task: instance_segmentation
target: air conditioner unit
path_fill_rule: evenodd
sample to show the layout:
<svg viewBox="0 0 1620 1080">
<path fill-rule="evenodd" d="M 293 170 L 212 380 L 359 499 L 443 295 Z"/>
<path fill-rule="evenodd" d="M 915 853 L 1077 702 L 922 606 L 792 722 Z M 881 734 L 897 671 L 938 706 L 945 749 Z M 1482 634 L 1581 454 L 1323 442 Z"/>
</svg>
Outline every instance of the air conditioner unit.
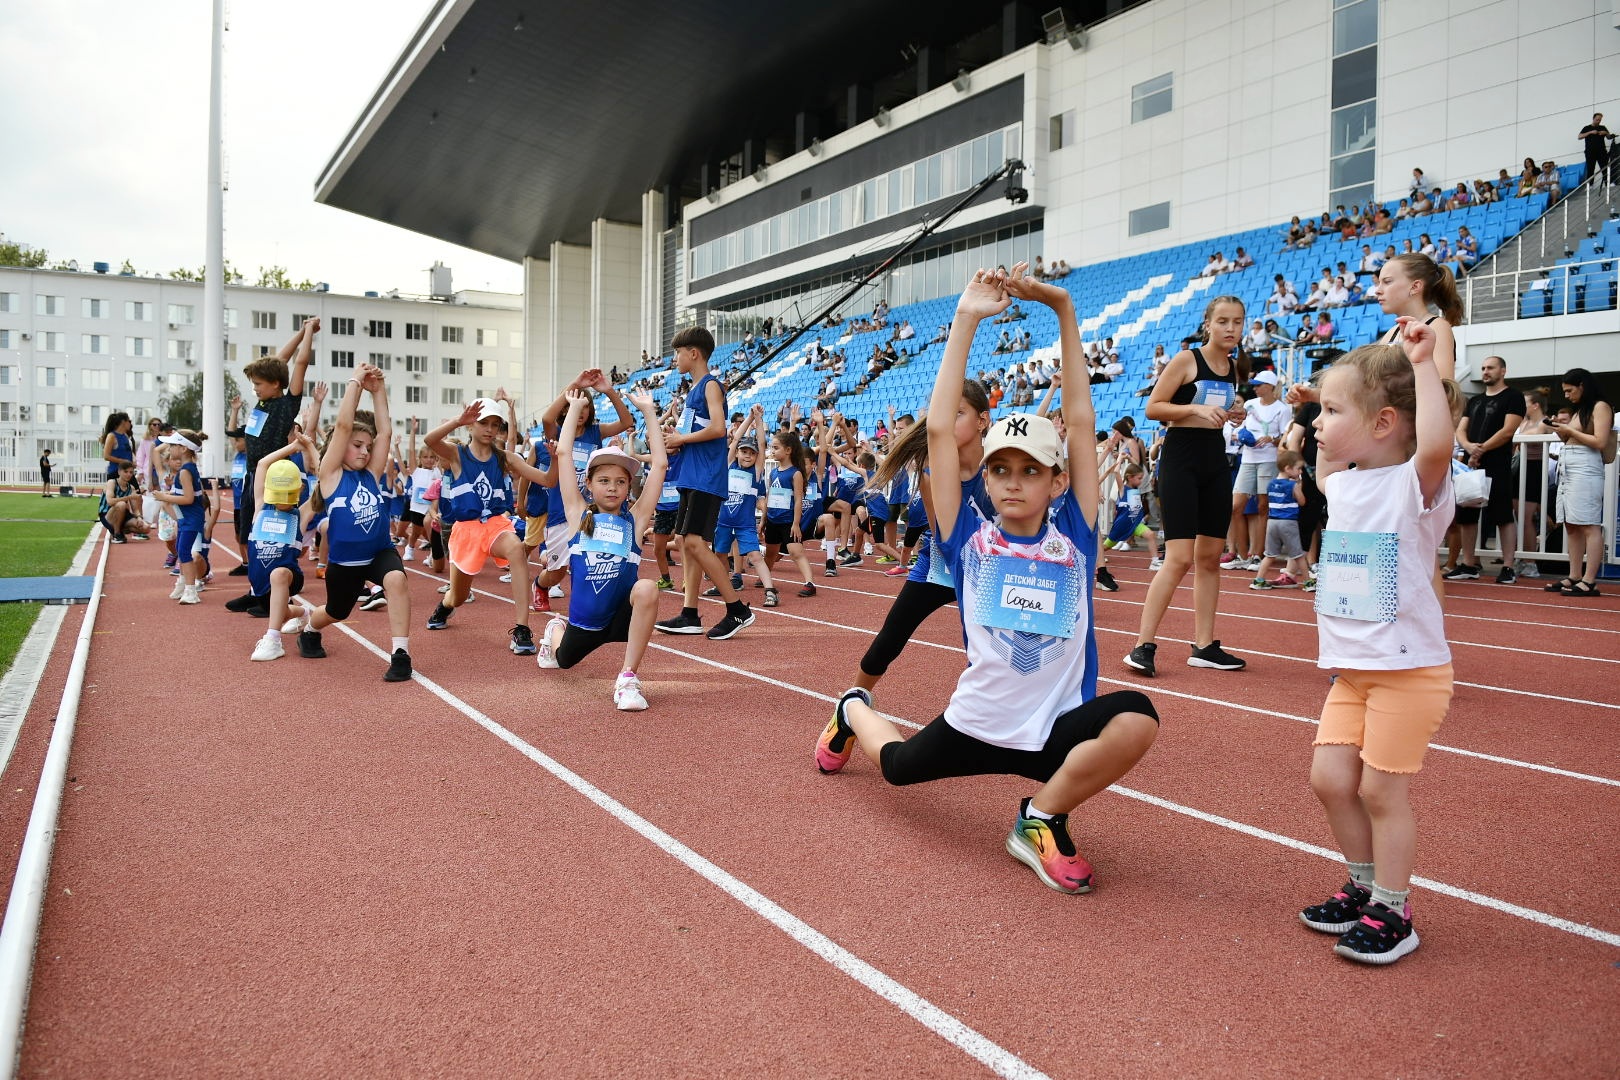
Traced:
<svg viewBox="0 0 1620 1080">
<path fill-rule="evenodd" d="M 170 331 L 175 331 L 179 329 L 179 325 L 171 322 L 167 324 Z"/>
<path fill-rule="evenodd" d="M 184 362 L 189 367 L 195 366 L 196 362 L 194 358 L 187 357 Z"/>
<path fill-rule="evenodd" d="M 74 405 L 67 405 L 67 412 L 70 414 L 76 414 L 79 410 L 78 406 Z"/>
<path fill-rule="evenodd" d="M 19 408 L 19 415 L 21 420 L 29 420 L 31 417 L 31 407 L 27 405 L 21 405 Z"/>
<path fill-rule="evenodd" d="M 31 334 L 25 332 L 20 335 L 22 340 L 25 341 L 31 340 Z"/>
<path fill-rule="evenodd" d="M 413 376 L 414 379 L 418 381 L 422 380 L 423 376 L 421 373 L 415 373 Z"/>
</svg>

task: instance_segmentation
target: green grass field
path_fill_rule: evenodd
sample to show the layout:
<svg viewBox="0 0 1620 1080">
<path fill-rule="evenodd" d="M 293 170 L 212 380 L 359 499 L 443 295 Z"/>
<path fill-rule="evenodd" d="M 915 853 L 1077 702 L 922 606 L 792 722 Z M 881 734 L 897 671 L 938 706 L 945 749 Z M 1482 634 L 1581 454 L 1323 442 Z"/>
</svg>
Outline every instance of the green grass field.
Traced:
<svg viewBox="0 0 1620 1080">
<path fill-rule="evenodd" d="M 86 535 L 88 526 L 95 521 L 98 500 L 91 498 L 64 498 L 42 499 L 36 494 L 0 493 L 0 577 L 60 575 L 66 571 Z M 9 670 L 17 652 L 41 610 L 41 605 L 26 603 L 0 604 L 0 675 Z"/>
</svg>

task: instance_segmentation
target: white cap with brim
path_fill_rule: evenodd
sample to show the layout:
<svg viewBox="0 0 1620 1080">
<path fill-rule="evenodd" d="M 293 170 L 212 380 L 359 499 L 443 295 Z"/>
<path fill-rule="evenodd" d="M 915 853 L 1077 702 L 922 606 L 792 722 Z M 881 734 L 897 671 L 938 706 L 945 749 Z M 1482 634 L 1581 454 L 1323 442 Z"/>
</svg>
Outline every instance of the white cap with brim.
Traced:
<svg viewBox="0 0 1620 1080">
<path fill-rule="evenodd" d="M 475 402 L 479 407 L 478 421 L 494 417 L 506 423 L 507 419 L 506 412 L 501 403 L 491 398 L 477 398 Z"/>
<path fill-rule="evenodd" d="M 587 477 L 598 464 L 610 464 L 623 467 L 632 478 L 640 471 L 641 463 L 623 450 L 613 446 L 603 446 L 593 451 L 588 458 L 585 472 Z"/>
<path fill-rule="evenodd" d="M 178 432 L 160 437 L 157 441 L 162 444 L 181 446 L 193 452 L 200 452 L 200 446 Z"/>
<path fill-rule="evenodd" d="M 1273 372 L 1268 370 L 1260 372 L 1251 379 L 1251 384 L 1262 384 L 1276 386 L 1278 383 L 1278 376 Z"/>
<path fill-rule="evenodd" d="M 994 453 L 1004 449 L 1014 449 L 1024 452 L 1041 464 L 1060 469 L 1064 467 L 1065 456 L 1063 443 L 1050 419 L 1032 414 L 1016 413 L 1005 417 L 991 427 L 983 442 L 983 457 L 987 462 Z"/>
</svg>

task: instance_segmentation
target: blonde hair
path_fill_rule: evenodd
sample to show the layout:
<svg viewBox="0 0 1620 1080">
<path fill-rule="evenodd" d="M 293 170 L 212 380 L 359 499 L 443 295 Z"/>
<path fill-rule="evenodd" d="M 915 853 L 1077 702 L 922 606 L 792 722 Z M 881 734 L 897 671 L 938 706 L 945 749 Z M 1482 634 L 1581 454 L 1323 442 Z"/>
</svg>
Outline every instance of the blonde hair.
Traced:
<svg viewBox="0 0 1620 1080">
<path fill-rule="evenodd" d="M 1323 373 L 1343 371 L 1352 398 L 1365 417 L 1371 417 L 1384 407 L 1391 407 L 1411 425 L 1415 425 L 1416 401 L 1414 369 L 1403 347 L 1396 344 L 1377 343 L 1359 347 L 1339 358 Z M 1443 385 L 1454 424 L 1461 415 L 1464 403 L 1459 389 L 1454 380 L 1443 379 Z M 1415 451 L 1415 436 L 1408 446 L 1408 456 Z"/>
</svg>

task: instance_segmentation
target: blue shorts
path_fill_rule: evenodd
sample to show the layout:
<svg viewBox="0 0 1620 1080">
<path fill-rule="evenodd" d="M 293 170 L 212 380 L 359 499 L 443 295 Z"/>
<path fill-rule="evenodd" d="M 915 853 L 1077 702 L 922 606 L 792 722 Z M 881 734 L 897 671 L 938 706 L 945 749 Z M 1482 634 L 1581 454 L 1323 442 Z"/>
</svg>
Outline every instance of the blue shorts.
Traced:
<svg viewBox="0 0 1620 1080">
<path fill-rule="evenodd" d="M 187 564 L 193 561 L 193 550 L 197 545 L 201 535 L 201 528 L 188 528 L 185 524 L 181 524 L 176 535 L 176 552 L 178 564 Z"/>
<path fill-rule="evenodd" d="M 732 526 L 717 524 L 714 533 L 714 550 L 721 555 L 729 554 L 733 541 L 737 544 L 738 555 L 744 555 L 761 550 L 757 528 L 750 526 Z"/>
</svg>

